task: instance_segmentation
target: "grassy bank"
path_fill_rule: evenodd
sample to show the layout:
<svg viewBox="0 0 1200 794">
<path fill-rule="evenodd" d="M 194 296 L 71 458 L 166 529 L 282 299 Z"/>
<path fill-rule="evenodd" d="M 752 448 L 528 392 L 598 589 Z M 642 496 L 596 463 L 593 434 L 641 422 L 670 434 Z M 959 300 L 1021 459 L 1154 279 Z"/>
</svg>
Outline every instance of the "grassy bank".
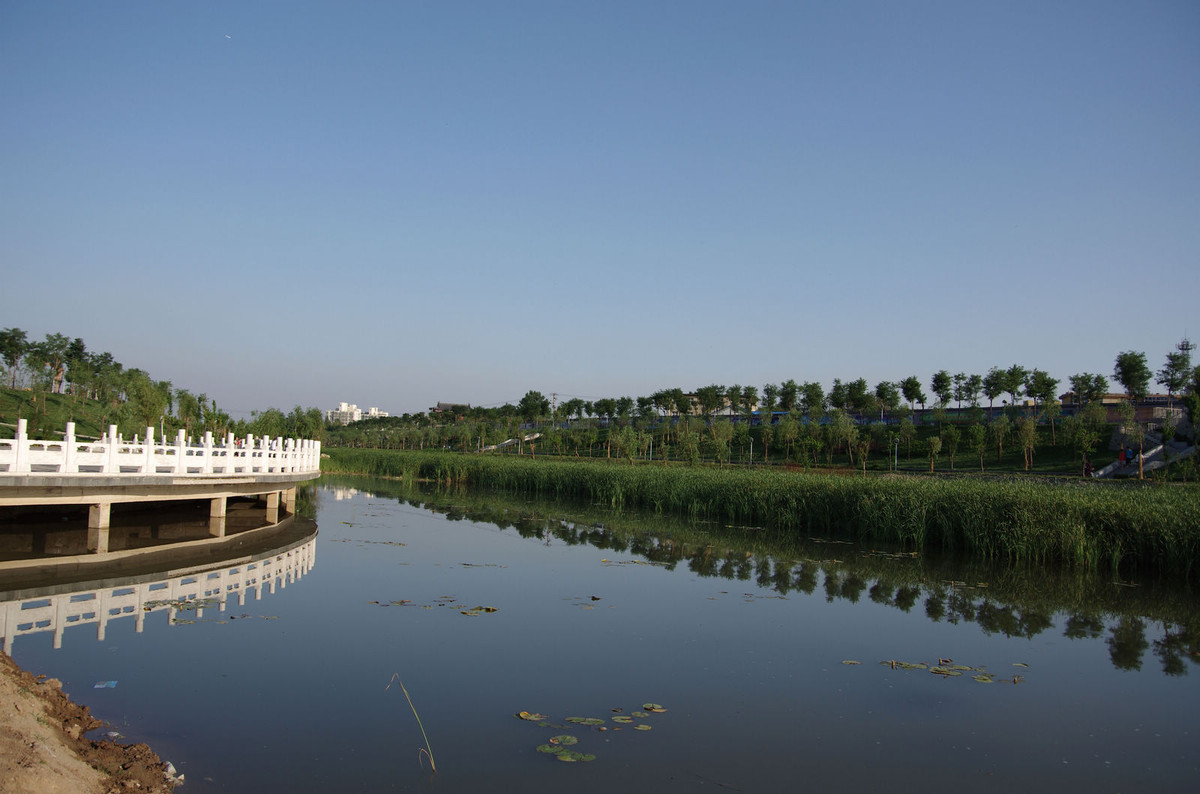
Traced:
<svg viewBox="0 0 1200 794">
<path fill-rule="evenodd" d="M 1057 484 L 1033 481 L 977 480 L 898 476 L 864 478 L 759 470 L 751 471 L 567 461 L 430 452 L 329 449 L 323 470 L 429 480 L 552 497 L 580 497 L 614 507 L 641 507 L 676 515 L 795 530 L 810 535 L 886 540 L 912 550 L 937 549 L 1016 563 L 1060 563 L 1093 569 L 1105 567 L 1124 574 L 1168 574 L 1191 578 L 1200 572 L 1200 488 L 1081 482 Z"/>
</svg>

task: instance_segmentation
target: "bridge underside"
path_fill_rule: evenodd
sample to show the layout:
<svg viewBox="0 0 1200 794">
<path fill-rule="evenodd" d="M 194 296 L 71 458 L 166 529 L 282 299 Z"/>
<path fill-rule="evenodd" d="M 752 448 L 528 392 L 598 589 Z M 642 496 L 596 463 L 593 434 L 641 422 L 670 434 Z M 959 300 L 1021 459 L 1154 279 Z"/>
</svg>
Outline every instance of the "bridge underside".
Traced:
<svg viewBox="0 0 1200 794">
<path fill-rule="evenodd" d="M 208 537 L 223 538 L 232 527 L 229 500 L 250 497 L 265 502 L 265 513 L 258 525 L 279 523 L 281 515 L 295 513 L 296 484 L 319 477 L 319 472 L 270 475 L 258 474 L 242 477 L 161 477 L 37 474 L 0 477 L 0 554 L 10 559 L 35 553 L 39 547 L 46 552 L 46 532 L 31 531 L 27 545 L 20 515 L 29 516 L 34 508 L 44 515 L 60 511 L 63 533 L 78 519 L 80 509 L 87 508 L 86 549 L 94 554 L 109 553 L 114 529 L 113 508 L 138 503 L 179 503 L 178 513 L 186 503 L 194 513 L 196 502 L 207 504 L 207 518 L 202 528 Z M 195 527 L 181 529 L 188 521 L 171 522 L 176 535 L 195 534 Z M 137 547 L 126 534 L 120 538 L 120 548 Z M 128 522 L 117 521 L 119 532 Z"/>
</svg>

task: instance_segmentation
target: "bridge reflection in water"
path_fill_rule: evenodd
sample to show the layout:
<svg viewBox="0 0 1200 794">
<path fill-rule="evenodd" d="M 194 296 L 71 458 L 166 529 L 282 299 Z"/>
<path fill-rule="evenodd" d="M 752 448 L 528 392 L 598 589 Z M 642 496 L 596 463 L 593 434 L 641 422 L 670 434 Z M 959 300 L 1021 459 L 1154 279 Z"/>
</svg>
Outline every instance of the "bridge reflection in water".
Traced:
<svg viewBox="0 0 1200 794">
<path fill-rule="evenodd" d="M 29 586 L 16 590 L 0 591 L 0 635 L 3 639 L 3 651 L 11 656 L 15 637 L 36 633 L 53 632 L 53 648 L 60 648 L 67 627 L 95 624 L 97 640 L 104 641 L 108 622 L 122 618 L 134 618 L 137 633 L 143 632 L 146 614 L 167 611 L 169 624 L 174 623 L 182 609 L 202 619 L 205 610 L 214 607 L 223 614 L 231 598 L 244 607 L 249 592 L 257 600 L 298 580 L 314 566 L 317 530 L 313 522 L 303 519 L 280 522 L 278 532 L 261 541 L 260 546 L 275 544 L 271 549 L 233 549 L 234 558 L 198 562 L 188 559 L 188 551 L 182 550 L 171 560 L 160 557 L 158 562 L 169 566 L 160 571 L 141 572 L 121 578 L 109 578 L 65 585 Z"/>
</svg>

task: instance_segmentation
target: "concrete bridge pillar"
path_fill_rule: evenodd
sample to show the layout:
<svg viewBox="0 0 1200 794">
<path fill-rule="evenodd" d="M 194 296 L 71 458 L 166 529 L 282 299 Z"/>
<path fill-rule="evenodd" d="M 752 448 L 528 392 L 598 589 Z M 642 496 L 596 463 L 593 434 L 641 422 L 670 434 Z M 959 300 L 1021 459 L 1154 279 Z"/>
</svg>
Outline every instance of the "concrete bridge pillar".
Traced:
<svg viewBox="0 0 1200 794">
<path fill-rule="evenodd" d="M 292 487 L 283 491 L 283 495 L 284 509 L 287 514 L 291 515 L 295 515 L 296 495 L 296 488 Z"/>
<path fill-rule="evenodd" d="M 226 497 L 220 497 L 211 500 L 210 505 L 210 513 L 209 526 L 210 534 L 214 537 L 225 537 L 226 531 Z"/>
<path fill-rule="evenodd" d="M 109 543 L 111 508 L 111 503 L 90 504 L 89 509 L 88 538 L 87 545 L 90 552 L 101 554 L 107 553 L 109 549 Z"/>
<path fill-rule="evenodd" d="M 267 523 L 272 524 L 278 523 L 279 519 L 280 492 L 275 491 L 266 494 L 266 519 Z"/>
</svg>

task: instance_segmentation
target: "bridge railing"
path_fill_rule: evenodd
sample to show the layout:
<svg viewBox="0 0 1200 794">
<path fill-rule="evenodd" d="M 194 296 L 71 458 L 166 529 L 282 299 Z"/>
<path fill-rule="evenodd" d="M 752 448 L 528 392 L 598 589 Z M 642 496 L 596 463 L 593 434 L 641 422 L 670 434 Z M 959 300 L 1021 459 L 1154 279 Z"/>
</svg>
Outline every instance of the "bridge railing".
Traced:
<svg viewBox="0 0 1200 794">
<path fill-rule="evenodd" d="M 218 440 L 208 431 L 195 443 L 180 429 L 172 442 L 155 439 L 155 428 L 147 427 L 144 437 L 125 440 L 111 424 L 106 434 L 96 441 L 78 440 L 75 435 L 75 423 L 68 422 L 62 440 L 40 440 L 28 438 L 26 420 L 18 420 L 16 438 L 0 440 L 0 474 L 67 474 L 203 476 L 304 473 L 318 472 L 320 467 L 320 442 L 309 439 L 258 437 L 235 438 L 232 433 Z"/>
</svg>

